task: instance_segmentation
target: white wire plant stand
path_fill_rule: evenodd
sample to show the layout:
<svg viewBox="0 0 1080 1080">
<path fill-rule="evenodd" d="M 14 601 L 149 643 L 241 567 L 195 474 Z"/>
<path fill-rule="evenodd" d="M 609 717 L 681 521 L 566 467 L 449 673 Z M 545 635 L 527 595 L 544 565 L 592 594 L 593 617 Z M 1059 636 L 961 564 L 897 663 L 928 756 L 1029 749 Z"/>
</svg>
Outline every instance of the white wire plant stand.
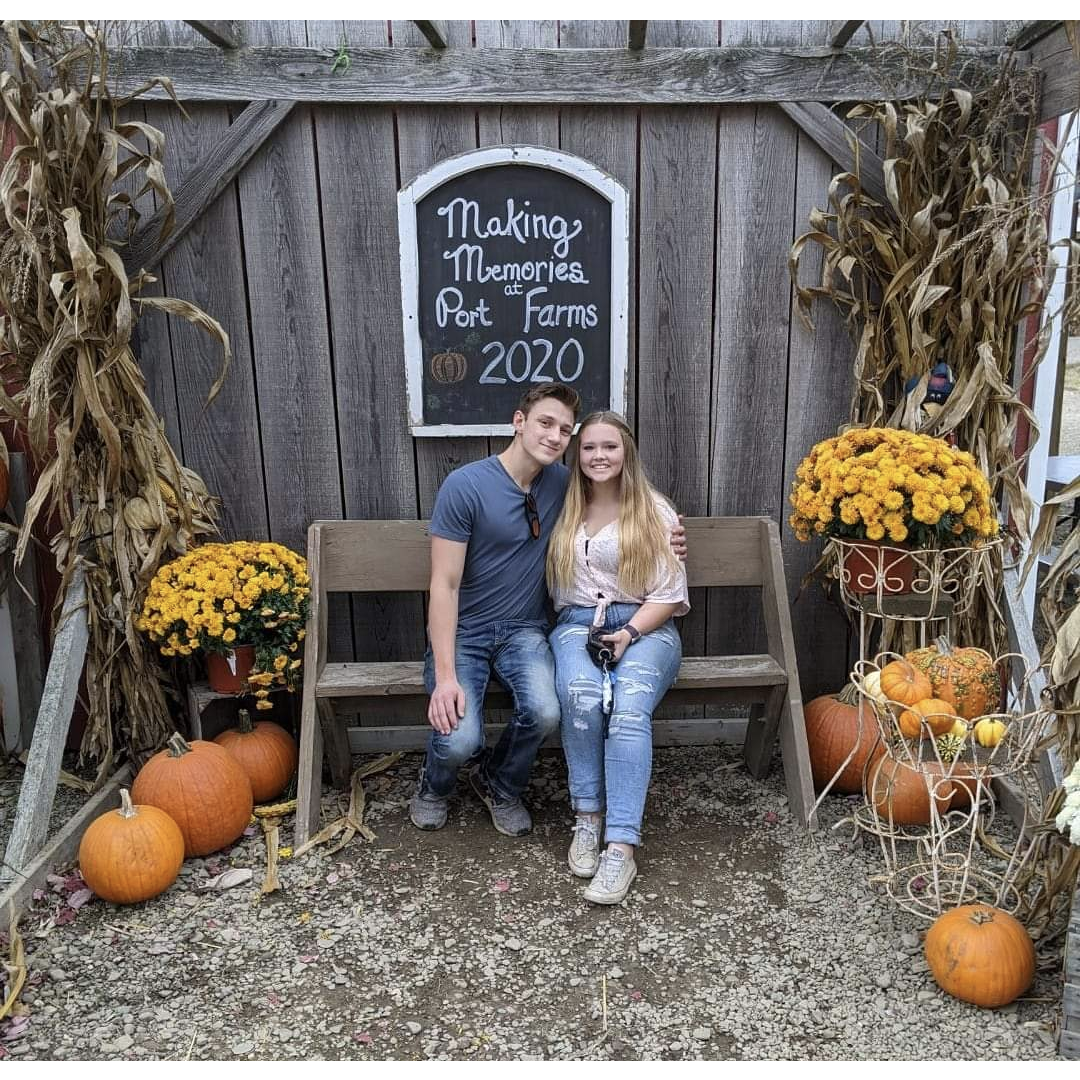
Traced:
<svg viewBox="0 0 1080 1080">
<path fill-rule="evenodd" d="M 1024 713 L 1020 705 L 1036 669 L 1027 669 L 1025 657 L 1007 653 L 993 660 L 1008 694 L 1004 706 L 965 721 L 946 711 L 919 718 L 917 735 L 910 734 L 913 715 L 905 704 L 868 693 L 866 678 L 900 656 L 885 652 L 872 660 L 858 661 L 850 677 L 859 694 L 860 714 L 877 725 L 882 751 L 864 770 L 864 802 L 849 819 L 861 830 L 879 838 L 885 872 L 879 876 L 891 898 L 902 908 L 931 921 L 950 907 L 982 901 L 1014 914 L 1022 899 L 1014 884 L 1033 848 L 1025 830 L 1038 819 L 1041 798 L 1029 766 L 1054 720 L 1054 712 L 1040 707 Z M 1016 826 L 1010 825 L 1011 840 L 994 827 L 996 807 L 990 783 L 1008 777 L 1024 791 L 1025 819 Z M 1011 684 L 1008 673 L 1013 664 L 1025 672 L 1017 687 Z M 993 744 L 982 746 L 979 736 Z M 900 726 L 907 711 L 907 727 Z"/>
<path fill-rule="evenodd" d="M 999 539 L 976 546 L 918 551 L 835 538 L 830 541 L 833 569 L 843 603 L 859 617 L 859 658 L 850 677 L 858 693 L 858 737 L 849 754 L 817 798 L 816 809 L 858 752 L 876 737 L 863 769 L 863 802 L 844 822 L 880 841 L 884 871 L 875 877 L 898 906 L 931 922 L 949 908 L 978 900 L 1015 913 L 1022 900 L 1014 884 L 1032 848 L 1024 830 L 1038 817 L 1042 798 L 1029 766 L 1055 715 L 1041 706 L 1025 713 L 1028 685 L 1036 671 L 1020 654 L 1005 654 L 993 660 L 1007 697 L 993 704 L 1000 709 L 956 724 L 957 716 L 930 714 L 919 722 L 918 738 L 908 716 L 906 736 L 899 721 L 907 705 L 867 693 L 865 678 L 901 656 L 888 652 L 866 657 L 871 620 L 919 623 L 922 645 L 932 625 L 934 636 L 948 631 L 950 620 L 969 611 Z M 1012 840 L 990 839 L 996 810 L 991 782 L 1009 776 L 1024 794 L 1025 817 Z M 974 733 L 980 724 L 1004 724 L 1004 734 L 995 745 L 982 746 Z M 951 742 L 939 743 L 930 728 L 944 726 L 954 729 Z"/>
</svg>

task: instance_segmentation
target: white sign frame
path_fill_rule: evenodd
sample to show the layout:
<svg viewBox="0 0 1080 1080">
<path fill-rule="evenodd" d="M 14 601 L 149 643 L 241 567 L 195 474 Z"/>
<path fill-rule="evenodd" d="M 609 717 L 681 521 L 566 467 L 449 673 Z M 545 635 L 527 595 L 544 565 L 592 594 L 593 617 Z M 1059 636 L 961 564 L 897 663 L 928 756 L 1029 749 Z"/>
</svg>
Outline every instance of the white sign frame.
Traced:
<svg viewBox="0 0 1080 1080">
<path fill-rule="evenodd" d="M 447 158 L 415 179 L 398 193 L 398 218 L 405 361 L 410 432 L 414 436 L 512 435 L 514 431 L 510 418 L 503 424 L 426 425 L 423 421 L 423 355 L 419 324 L 419 260 L 415 205 L 429 193 L 456 176 L 490 166 L 519 164 L 547 168 L 578 179 L 607 199 L 611 206 L 611 286 L 610 367 L 611 409 L 625 416 L 628 350 L 629 254 L 629 204 L 627 190 L 614 178 L 583 158 L 555 150 L 534 146 L 516 145 L 488 147 Z"/>
</svg>

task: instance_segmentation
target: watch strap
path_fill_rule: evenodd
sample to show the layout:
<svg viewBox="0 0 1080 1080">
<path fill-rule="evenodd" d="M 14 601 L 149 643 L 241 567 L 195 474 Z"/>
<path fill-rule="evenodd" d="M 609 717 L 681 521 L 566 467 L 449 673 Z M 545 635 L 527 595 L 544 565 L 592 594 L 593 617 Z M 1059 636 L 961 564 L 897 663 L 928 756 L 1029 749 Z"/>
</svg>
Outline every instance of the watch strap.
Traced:
<svg viewBox="0 0 1080 1080">
<path fill-rule="evenodd" d="M 622 625 L 621 629 L 626 630 L 630 637 L 630 644 L 635 643 L 642 636 L 640 631 L 635 627 L 629 623 Z"/>
</svg>

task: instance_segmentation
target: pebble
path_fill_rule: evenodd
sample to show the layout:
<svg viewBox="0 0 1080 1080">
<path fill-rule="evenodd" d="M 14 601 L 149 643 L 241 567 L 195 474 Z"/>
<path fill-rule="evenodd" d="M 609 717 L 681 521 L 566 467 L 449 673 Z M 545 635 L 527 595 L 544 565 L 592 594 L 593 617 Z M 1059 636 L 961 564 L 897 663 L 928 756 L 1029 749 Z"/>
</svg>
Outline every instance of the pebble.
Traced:
<svg viewBox="0 0 1080 1080">
<path fill-rule="evenodd" d="M 892 975 L 888 972 L 880 972 L 875 975 L 875 982 L 878 987 L 884 989 L 891 987 L 892 983 Z"/>
<path fill-rule="evenodd" d="M 49 978 L 54 982 L 66 982 L 71 980 L 71 976 L 67 972 L 60 968 L 56 967 L 49 968 L 47 973 Z"/>
<path fill-rule="evenodd" d="M 506 948 L 512 951 L 519 951 L 523 948 L 523 944 L 518 938 L 508 938 L 505 943 Z"/>
<path fill-rule="evenodd" d="M 711 1038 L 713 1033 L 711 1027 L 698 1027 L 692 1032 L 692 1036 L 695 1041 L 707 1041 Z"/>
<path fill-rule="evenodd" d="M 613 966 L 607 973 L 609 978 L 617 980 L 623 978 L 625 974 L 619 966 Z"/>
<path fill-rule="evenodd" d="M 242 1041 L 232 1045 L 231 1052 L 237 1055 L 245 1055 L 251 1053 L 254 1049 L 254 1042 L 250 1041 Z"/>
<path fill-rule="evenodd" d="M 423 1029 L 421 1024 L 415 1021 L 408 1021 L 405 1026 L 412 1036 L 418 1035 Z"/>
</svg>

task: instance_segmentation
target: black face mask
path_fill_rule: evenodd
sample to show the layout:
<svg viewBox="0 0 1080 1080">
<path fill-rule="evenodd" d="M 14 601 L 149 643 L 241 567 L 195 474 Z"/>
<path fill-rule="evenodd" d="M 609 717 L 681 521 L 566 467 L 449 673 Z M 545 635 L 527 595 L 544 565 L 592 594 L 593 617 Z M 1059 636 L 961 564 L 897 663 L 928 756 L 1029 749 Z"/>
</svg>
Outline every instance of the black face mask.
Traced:
<svg viewBox="0 0 1080 1080">
<path fill-rule="evenodd" d="M 601 667 L 614 661 L 614 650 L 610 644 L 601 639 L 609 633 L 605 628 L 597 626 L 590 626 L 586 644 L 586 648 L 591 658 L 596 665 Z"/>
</svg>

